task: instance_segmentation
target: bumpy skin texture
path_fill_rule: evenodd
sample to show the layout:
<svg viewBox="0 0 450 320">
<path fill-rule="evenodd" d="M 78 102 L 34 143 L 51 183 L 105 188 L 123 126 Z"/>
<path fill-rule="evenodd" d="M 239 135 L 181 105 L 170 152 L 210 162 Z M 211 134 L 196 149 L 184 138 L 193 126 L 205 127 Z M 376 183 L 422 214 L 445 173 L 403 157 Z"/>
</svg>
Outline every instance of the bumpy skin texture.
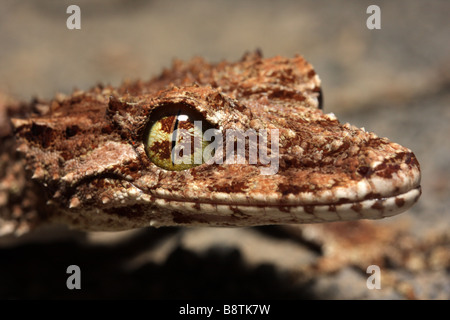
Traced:
<svg viewBox="0 0 450 320">
<path fill-rule="evenodd" d="M 324 114 L 319 108 L 320 80 L 309 63 L 299 56 L 290 59 L 281 57 L 265 59 L 257 53 L 246 55 L 240 62 L 211 65 L 198 57 L 186 63 L 176 61 L 171 69 L 150 81 L 125 83 L 119 88 L 98 86 L 87 92 L 75 92 L 69 97 L 60 96 L 49 102 L 35 102 L 21 107 L 35 112 L 29 117 L 15 117 L 12 121 L 19 150 L 26 160 L 22 162 L 33 182 L 23 189 L 38 195 L 34 215 L 27 222 L 57 221 L 86 230 L 120 230 L 138 227 L 175 225 L 244 226 L 271 224 L 286 224 L 381 218 L 402 212 L 411 206 L 420 197 L 420 168 L 415 156 L 409 149 L 347 124 L 341 124 L 333 114 Z M 144 138 L 148 122 L 154 109 L 175 103 L 181 103 L 199 111 L 210 125 L 224 133 L 229 129 L 279 130 L 279 154 L 279 167 L 276 174 L 262 175 L 260 169 L 270 165 L 254 164 L 205 164 L 183 171 L 168 171 L 153 164 L 145 153 Z M 3 212 L 0 222 L 24 220 L 25 210 L 14 217 Z"/>
</svg>

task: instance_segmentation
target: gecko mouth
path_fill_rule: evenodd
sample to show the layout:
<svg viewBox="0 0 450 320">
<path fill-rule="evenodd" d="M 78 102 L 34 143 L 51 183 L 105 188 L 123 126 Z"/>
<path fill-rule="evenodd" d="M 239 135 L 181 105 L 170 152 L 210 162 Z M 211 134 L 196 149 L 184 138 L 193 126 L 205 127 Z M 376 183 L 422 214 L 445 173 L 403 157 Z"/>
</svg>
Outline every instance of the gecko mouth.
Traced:
<svg viewBox="0 0 450 320">
<path fill-rule="evenodd" d="M 239 225 L 239 220 L 242 220 L 242 225 L 253 225 L 299 223 L 307 223 L 341 221 L 346 221 L 362 219 L 380 219 L 398 214 L 408 209 L 417 201 L 421 194 L 421 187 L 418 186 L 403 193 L 387 197 L 379 197 L 373 194 L 360 201 L 352 201 L 348 199 L 344 199 L 331 203 L 311 203 L 307 204 L 281 203 L 273 203 L 269 204 L 215 201 L 188 201 L 159 196 L 155 201 L 156 206 L 172 212 L 178 224 L 210 224 L 218 226 L 227 226 L 229 219 L 233 220 L 233 225 Z"/>
<path fill-rule="evenodd" d="M 118 183 L 124 186 L 128 186 L 128 194 L 133 196 L 135 205 L 121 205 L 120 202 L 103 203 L 105 212 L 114 213 L 124 217 L 123 213 L 128 212 L 125 216 L 133 216 L 136 212 L 140 214 L 146 211 L 136 226 L 144 227 L 145 219 L 150 226 L 174 226 L 172 225 L 230 227 L 287 224 L 314 223 L 357 220 L 362 219 L 380 219 L 398 214 L 408 209 L 417 201 L 421 194 L 421 189 L 420 185 L 405 192 L 390 196 L 380 197 L 375 194 L 370 194 L 360 201 L 353 201 L 349 199 L 342 199 L 338 201 L 326 203 L 267 203 L 257 202 L 251 203 L 247 202 L 200 199 L 196 200 L 177 199 L 166 195 L 152 195 L 145 193 L 133 184 L 122 179 L 104 178 L 113 183 Z"/>
<path fill-rule="evenodd" d="M 418 199 L 421 193 L 421 188 L 419 186 L 404 193 L 389 197 L 367 199 L 355 202 L 343 202 L 327 204 L 291 205 L 274 205 L 243 204 L 232 204 L 205 202 L 184 202 L 160 198 L 156 200 L 155 204 L 167 213 L 163 219 L 151 219 L 150 224 L 154 226 L 173 225 L 189 225 L 226 227 L 227 226 L 251 226 L 277 224 L 311 223 L 358 220 L 363 219 L 380 219 L 398 214 L 410 208 Z M 167 217 L 173 219 L 167 222 Z"/>
<path fill-rule="evenodd" d="M 384 171 L 377 172 L 356 182 L 354 181 L 343 187 L 319 190 L 312 192 L 298 192 L 293 184 L 289 192 L 280 192 L 284 190 L 273 188 L 271 193 L 258 193 L 254 190 L 235 192 L 222 188 L 220 193 L 216 191 L 207 193 L 201 188 L 191 188 L 187 184 L 184 189 L 171 188 L 181 193 L 173 193 L 170 188 L 159 187 L 150 189 L 118 174 L 104 172 L 94 177 L 83 178 L 66 190 L 65 195 L 70 201 L 71 206 L 77 203 L 72 197 L 92 193 L 91 201 L 96 201 L 96 207 L 111 212 L 124 212 L 133 206 L 139 211 L 147 211 L 154 226 L 174 225 L 242 226 L 343 221 L 363 219 L 378 219 L 395 215 L 407 210 L 417 201 L 421 194 L 420 179 L 420 171 L 418 167 L 409 167 L 408 170 L 402 169 L 392 172 L 387 176 Z M 109 198 L 110 190 L 122 190 L 113 194 L 114 198 Z"/>
</svg>

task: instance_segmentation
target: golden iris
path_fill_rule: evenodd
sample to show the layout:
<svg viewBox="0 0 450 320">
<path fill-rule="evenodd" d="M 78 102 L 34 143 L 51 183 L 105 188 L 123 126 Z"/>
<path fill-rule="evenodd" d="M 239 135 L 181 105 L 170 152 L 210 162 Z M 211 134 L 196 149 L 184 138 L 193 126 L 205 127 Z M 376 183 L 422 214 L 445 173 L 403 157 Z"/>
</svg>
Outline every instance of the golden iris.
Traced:
<svg viewBox="0 0 450 320">
<path fill-rule="evenodd" d="M 145 151 L 150 160 L 156 165 L 164 169 L 172 171 L 179 171 L 189 169 L 203 163 L 209 159 L 212 155 L 203 156 L 203 152 L 205 148 L 210 142 L 203 139 L 203 133 L 211 127 L 202 114 L 189 105 L 179 103 L 162 105 L 154 110 L 151 114 L 144 139 Z"/>
</svg>

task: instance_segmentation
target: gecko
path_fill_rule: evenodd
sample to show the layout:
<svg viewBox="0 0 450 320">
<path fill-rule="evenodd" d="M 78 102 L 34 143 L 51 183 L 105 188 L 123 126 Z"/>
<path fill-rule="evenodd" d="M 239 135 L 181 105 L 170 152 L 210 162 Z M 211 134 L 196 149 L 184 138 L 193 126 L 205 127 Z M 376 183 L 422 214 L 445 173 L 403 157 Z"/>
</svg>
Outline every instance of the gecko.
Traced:
<svg viewBox="0 0 450 320">
<path fill-rule="evenodd" d="M 343 125 L 333 113 L 325 113 L 322 108 L 321 80 L 310 63 L 301 56 L 263 58 L 259 52 L 245 54 L 240 61 L 211 64 L 199 57 L 186 62 L 175 60 L 172 66 L 150 80 L 126 81 L 118 87 L 98 85 L 86 91 L 76 90 L 70 95 L 57 94 L 51 101 L 36 99 L 27 103 L 0 96 L 1 147 L 0 152 L 0 234 L 23 234 L 43 224 L 59 223 L 85 231 L 114 231 L 145 227 L 184 226 L 244 227 L 248 226 L 317 223 L 386 218 L 400 213 L 411 207 L 421 195 L 420 166 L 413 152 L 407 148 L 347 123 Z M 244 157 L 240 163 L 223 161 L 228 152 L 213 149 L 209 161 L 184 165 L 175 164 L 173 152 L 181 142 L 173 135 L 182 129 L 201 140 L 203 131 L 210 129 L 224 137 L 229 130 L 257 132 L 257 147 L 265 143 L 269 159 L 276 160 L 277 168 L 270 174 L 261 174 L 261 170 L 271 165 L 258 158 L 256 162 Z M 238 141 L 216 138 L 215 142 L 231 149 Z M 252 147 L 249 140 L 243 143 L 246 156 Z M 192 159 L 195 152 L 187 148 L 185 153 Z M 213 142 L 200 143 L 203 151 Z"/>
</svg>

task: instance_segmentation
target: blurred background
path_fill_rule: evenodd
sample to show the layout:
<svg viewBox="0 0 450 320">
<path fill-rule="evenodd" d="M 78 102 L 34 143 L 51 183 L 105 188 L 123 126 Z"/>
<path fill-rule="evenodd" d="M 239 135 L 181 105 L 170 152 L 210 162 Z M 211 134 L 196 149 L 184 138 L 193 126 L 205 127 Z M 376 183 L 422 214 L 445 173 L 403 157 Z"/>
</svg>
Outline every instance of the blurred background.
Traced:
<svg viewBox="0 0 450 320">
<path fill-rule="evenodd" d="M 49 99 L 59 92 L 69 94 L 75 89 L 87 89 L 98 83 L 118 85 L 125 79 L 147 79 L 157 75 L 176 58 L 184 60 L 200 55 L 210 62 L 237 61 L 245 52 L 260 49 L 265 57 L 302 55 L 313 64 L 322 81 L 326 112 L 334 112 L 340 120 L 373 131 L 413 150 L 421 163 L 423 194 L 417 205 L 400 216 L 377 222 L 323 226 L 222 229 L 169 228 L 118 233 L 84 233 L 66 230 L 41 232 L 0 247 L 0 298 L 205 298 L 416 299 L 450 299 L 450 218 L 449 214 L 450 166 L 450 21 L 450 2 L 445 0 L 350 1 L 336 0 L 239 1 L 235 0 L 189 1 L 100 0 L 96 1 L 23 1 L 1 0 L 0 5 L 0 91 L 22 100 L 29 100 L 35 97 Z M 386 276 L 381 290 L 367 290 L 365 267 L 373 263 L 381 264 Z M 65 268 L 71 264 L 80 265 L 82 272 L 82 290 L 70 291 L 65 286 Z M 367 7 L 376 3 L 381 9 L 381 30 L 370 30 L 366 27 Z M 67 7 L 76 3 L 81 9 L 81 30 L 66 29 Z"/>
</svg>

